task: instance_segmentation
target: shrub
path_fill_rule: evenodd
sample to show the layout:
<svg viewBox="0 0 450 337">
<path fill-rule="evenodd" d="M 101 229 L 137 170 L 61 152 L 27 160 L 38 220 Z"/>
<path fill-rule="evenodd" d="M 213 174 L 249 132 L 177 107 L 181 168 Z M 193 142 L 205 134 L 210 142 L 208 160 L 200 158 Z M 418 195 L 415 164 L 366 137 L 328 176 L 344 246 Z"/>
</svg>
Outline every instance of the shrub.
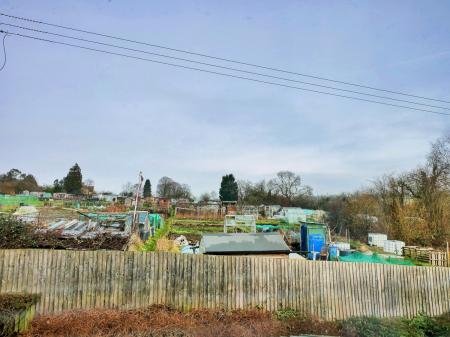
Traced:
<svg viewBox="0 0 450 337">
<path fill-rule="evenodd" d="M 9 215 L 0 215 L 0 236 L 3 240 L 0 240 L 0 248 L 5 248 L 9 249 L 14 248 L 30 248 L 35 247 L 35 242 L 33 234 L 29 226 L 26 224 Z"/>
<path fill-rule="evenodd" d="M 36 303 L 39 298 L 39 295 L 25 294 L 2 294 L 0 297 L 0 336 L 12 336 L 16 334 L 15 328 L 17 315 L 23 311 L 28 309 L 32 305 Z"/>
</svg>

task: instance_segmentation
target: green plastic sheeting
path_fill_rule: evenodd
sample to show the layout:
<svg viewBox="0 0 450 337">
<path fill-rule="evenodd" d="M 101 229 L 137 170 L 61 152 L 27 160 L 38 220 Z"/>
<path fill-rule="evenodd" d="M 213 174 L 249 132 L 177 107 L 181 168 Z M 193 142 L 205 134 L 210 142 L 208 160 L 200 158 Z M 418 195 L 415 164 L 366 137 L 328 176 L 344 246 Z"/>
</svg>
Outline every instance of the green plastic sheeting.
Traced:
<svg viewBox="0 0 450 337">
<path fill-rule="evenodd" d="M 157 229 L 161 228 L 164 223 L 164 219 L 158 214 L 148 214 L 151 227 Z"/>
<path fill-rule="evenodd" d="M 339 261 L 345 262 L 368 263 L 375 263 L 397 265 L 402 265 L 415 266 L 412 262 L 403 259 L 392 257 L 382 257 L 375 253 L 371 255 L 364 254 L 359 252 L 355 252 L 352 254 L 347 256 L 343 256 L 339 257 Z"/>
<path fill-rule="evenodd" d="M 27 195 L 0 195 L 0 206 L 20 206 L 21 204 L 29 206 L 37 206 L 43 204 L 43 202 L 39 200 L 40 199 L 35 196 Z"/>
</svg>

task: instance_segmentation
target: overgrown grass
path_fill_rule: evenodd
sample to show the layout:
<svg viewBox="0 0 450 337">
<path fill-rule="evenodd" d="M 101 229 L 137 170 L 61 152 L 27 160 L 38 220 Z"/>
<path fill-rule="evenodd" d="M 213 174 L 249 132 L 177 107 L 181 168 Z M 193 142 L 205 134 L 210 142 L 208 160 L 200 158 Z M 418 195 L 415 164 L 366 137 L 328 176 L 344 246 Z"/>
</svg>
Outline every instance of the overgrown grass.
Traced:
<svg viewBox="0 0 450 337">
<path fill-rule="evenodd" d="M 172 224 L 174 220 L 173 218 L 169 218 L 164 221 L 164 222 L 163 226 L 161 228 L 157 229 L 153 237 L 150 237 L 141 248 L 142 250 L 147 252 L 154 251 L 156 250 L 157 242 L 158 240 L 167 236 L 171 229 Z"/>
<path fill-rule="evenodd" d="M 200 240 L 201 236 L 206 233 L 223 233 L 223 220 L 206 220 L 184 219 L 174 219 L 172 224 L 171 229 L 169 234 L 174 235 L 183 235 L 187 237 L 191 240 Z M 255 222 L 259 225 L 269 224 L 276 225 L 280 224 L 279 220 L 267 219 L 260 219 Z M 240 230 L 245 231 L 245 227 Z"/>
<path fill-rule="evenodd" d="M 174 218 L 174 224 L 184 224 L 182 223 L 191 224 L 223 224 L 224 220 L 206 220 L 188 219 L 182 219 Z"/>
<path fill-rule="evenodd" d="M 257 226 L 258 225 L 266 225 L 264 224 L 279 225 L 283 223 L 278 219 L 265 219 L 261 218 L 256 221 Z M 297 225 L 297 226 L 300 231 L 300 225 Z"/>
<path fill-rule="evenodd" d="M 204 233 L 219 233 L 223 232 L 223 227 L 221 226 L 210 226 L 204 225 L 186 226 L 172 225 L 170 232 L 171 234 L 184 235 L 201 235 Z"/>
</svg>

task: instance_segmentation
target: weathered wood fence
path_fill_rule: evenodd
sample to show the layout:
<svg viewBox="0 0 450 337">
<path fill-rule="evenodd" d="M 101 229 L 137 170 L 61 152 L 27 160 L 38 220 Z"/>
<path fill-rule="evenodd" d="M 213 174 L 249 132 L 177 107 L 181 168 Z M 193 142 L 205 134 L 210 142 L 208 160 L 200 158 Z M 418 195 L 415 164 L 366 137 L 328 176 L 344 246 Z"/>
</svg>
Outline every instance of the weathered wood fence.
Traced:
<svg viewBox="0 0 450 337">
<path fill-rule="evenodd" d="M 410 317 L 422 312 L 433 316 L 450 311 L 450 268 L 438 267 L 415 267 L 388 265 L 305 261 L 269 258 L 186 255 L 171 253 L 152 253 L 104 251 L 4 250 L 0 250 L 0 293 L 13 292 L 23 292 L 40 293 L 42 297 L 36 308 L 39 314 L 53 313 L 71 309 L 100 308 L 137 308 L 157 304 L 163 304 L 186 310 L 193 308 L 219 308 L 232 309 L 261 307 L 272 311 L 287 308 L 295 309 L 326 319 L 335 319 L 366 315 L 382 317 L 399 316 Z"/>
</svg>

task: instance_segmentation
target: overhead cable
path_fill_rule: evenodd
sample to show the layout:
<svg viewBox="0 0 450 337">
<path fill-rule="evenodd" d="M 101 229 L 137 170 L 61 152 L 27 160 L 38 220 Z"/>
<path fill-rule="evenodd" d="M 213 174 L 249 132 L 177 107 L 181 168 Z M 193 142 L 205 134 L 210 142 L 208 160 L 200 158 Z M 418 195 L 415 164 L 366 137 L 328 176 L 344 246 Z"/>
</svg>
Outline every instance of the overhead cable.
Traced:
<svg viewBox="0 0 450 337">
<path fill-rule="evenodd" d="M 256 64 L 248 62 L 240 61 L 227 58 L 209 55 L 202 53 L 194 52 L 176 48 L 169 47 L 151 43 L 144 42 L 126 38 L 76 28 L 63 25 L 55 24 L 39 20 L 16 16 L 0 12 L 0 15 L 5 17 L 54 27 L 94 35 L 127 42 L 173 51 L 198 56 L 223 61 L 263 69 L 300 76 L 311 78 L 319 80 L 337 83 L 352 86 L 378 91 L 399 95 L 417 98 L 425 100 L 441 102 L 450 104 L 450 101 L 439 99 L 426 97 L 407 93 L 380 88 L 344 81 L 313 75 L 297 72 L 266 66 Z"/>
<path fill-rule="evenodd" d="M 268 81 L 247 77 L 224 73 L 193 67 L 156 60 L 125 54 L 105 50 L 83 46 L 59 41 L 56 41 L 18 33 L 8 32 L 0 30 L 0 32 L 7 33 L 11 35 L 37 40 L 45 42 L 78 48 L 91 51 L 119 56 L 127 58 L 150 62 L 164 65 L 207 73 L 250 81 L 260 83 L 295 89 L 298 90 L 312 92 L 332 96 L 355 100 L 367 102 L 389 106 L 425 112 L 447 116 L 450 116 L 450 113 L 417 108 L 408 106 L 394 104 L 345 95 L 304 88 L 280 83 Z"/>
<path fill-rule="evenodd" d="M 206 66 L 239 72 L 254 75 L 286 81 L 298 83 L 327 89 L 351 93 L 366 96 L 383 99 L 412 104 L 441 109 L 450 110 L 450 107 L 446 107 L 433 105 L 385 96 L 378 95 L 357 91 L 339 88 L 330 86 L 307 82 L 256 72 L 209 63 L 202 62 L 184 58 L 176 57 L 169 55 L 151 52 L 139 49 L 131 48 L 113 44 L 96 41 L 62 34 L 30 28 L 12 24 L 4 23 L 4 25 L 43 34 L 56 36 L 74 40 L 96 44 L 130 51 L 142 53 L 155 56 L 167 58 L 180 61 L 198 64 Z"/>
</svg>

